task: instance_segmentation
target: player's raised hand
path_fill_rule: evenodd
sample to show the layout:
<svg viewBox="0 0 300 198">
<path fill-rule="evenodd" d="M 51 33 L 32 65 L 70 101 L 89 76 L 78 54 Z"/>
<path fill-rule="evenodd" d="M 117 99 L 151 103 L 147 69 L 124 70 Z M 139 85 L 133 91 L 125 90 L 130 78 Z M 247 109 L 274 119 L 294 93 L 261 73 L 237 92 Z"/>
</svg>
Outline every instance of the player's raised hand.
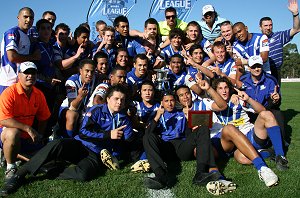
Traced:
<svg viewBox="0 0 300 198">
<path fill-rule="evenodd" d="M 190 109 L 187 101 L 183 109 L 183 111 L 187 120 L 188 120 L 188 113 Z"/>
<path fill-rule="evenodd" d="M 298 8 L 298 4 L 297 0 L 288 0 L 288 8 L 292 13 L 293 15 L 297 15 L 299 11 Z"/>
<path fill-rule="evenodd" d="M 85 83 L 84 82 L 81 88 L 79 88 L 78 93 L 79 96 L 83 98 L 88 95 L 88 90 Z"/>
<path fill-rule="evenodd" d="M 273 103 L 277 103 L 279 101 L 280 97 L 279 93 L 278 92 L 278 85 L 275 85 L 273 93 L 271 94 L 271 98 L 273 101 Z"/>
<path fill-rule="evenodd" d="M 113 130 L 111 130 L 111 139 L 121 139 L 123 135 L 123 129 L 128 125 L 124 125 L 122 126 L 117 128 Z"/>
<path fill-rule="evenodd" d="M 196 81 L 201 89 L 204 90 L 208 90 L 210 87 L 209 83 L 205 80 L 202 80 L 198 78 L 197 77 Z"/>
<path fill-rule="evenodd" d="M 246 93 L 246 92 L 238 90 L 239 89 L 234 88 L 237 92 L 238 97 L 242 100 L 247 102 L 250 98 Z"/>
</svg>

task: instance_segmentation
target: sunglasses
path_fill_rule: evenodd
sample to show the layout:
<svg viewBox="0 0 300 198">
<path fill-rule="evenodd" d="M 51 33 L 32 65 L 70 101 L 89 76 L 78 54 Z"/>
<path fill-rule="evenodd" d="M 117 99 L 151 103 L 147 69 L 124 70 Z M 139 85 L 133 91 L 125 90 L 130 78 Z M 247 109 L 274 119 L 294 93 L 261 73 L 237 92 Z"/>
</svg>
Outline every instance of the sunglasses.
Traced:
<svg viewBox="0 0 300 198">
<path fill-rule="evenodd" d="M 214 13 L 215 12 L 208 12 L 204 14 L 204 17 L 212 16 Z"/>
<path fill-rule="evenodd" d="M 174 19 L 178 16 L 174 15 L 169 15 L 171 16 L 166 16 L 165 15 L 166 19 L 170 19 L 173 18 Z"/>
<path fill-rule="evenodd" d="M 254 64 L 256 65 L 253 65 L 250 67 L 251 69 L 262 68 L 262 65 L 258 64 Z"/>
<path fill-rule="evenodd" d="M 26 75 L 33 74 L 31 75 L 36 75 L 37 74 L 37 70 L 33 69 L 27 69 L 23 72 L 18 72 L 21 73 L 22 73 Z"/>
</svg>

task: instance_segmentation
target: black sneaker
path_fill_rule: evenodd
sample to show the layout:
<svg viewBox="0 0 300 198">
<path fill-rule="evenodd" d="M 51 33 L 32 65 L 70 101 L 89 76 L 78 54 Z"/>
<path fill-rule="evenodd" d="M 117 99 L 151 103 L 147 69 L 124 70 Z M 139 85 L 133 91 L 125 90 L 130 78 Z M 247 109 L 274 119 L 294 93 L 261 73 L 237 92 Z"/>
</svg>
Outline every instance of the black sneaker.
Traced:
<svg viewBox="0 0 300 198">
<path fill-rule="evenodd" d="M 9 194 L 16 192 L 17 190 L 21 185 L 24 179 L 24 177 L 20 177 L 19 175 L 15 175 L 10 178 L 10 179 L 5 182 L 3 187 L 0 192 L 0 196 L 2 197 L 3 196 L 7 196 Z"/>
<path fill-rule="evenodd" d="M 5 171 L 5 181 L 7 181 L 11 179 L 15 174 L 17 172 L 17 168 L 16 167 L 12 167 L 14 168 L 11 168 Z"/>
<path fill-rule="evenodd" d="M 283 156 L 278 155 L 278 157 L 277 155 L 275 159 L 276 167 L 277 169 L 281 171 L 287 170 L 289 168 L 288 165 L 288 160 Z"/>
<path fill-rule="evenodd" d="M 221 176 L 222 175 L 218 172 L 212 172 L 208 173 L 198 172 L 200 173 L 196 173 L 193 179 L 193 184 L 204 186 L 209 182 L 211 181 L 215 181 L 219 180 L 219 179 Z"/>
<path fill-rule="evenodd" d="M 167 183 L 162 182 L 159 178 L 155 177 L 145 177 L 144 180 L 144 184 L 147 188 L 152 189 L 158 190 L 161 189 L 167 188 Z"/>
</svg>

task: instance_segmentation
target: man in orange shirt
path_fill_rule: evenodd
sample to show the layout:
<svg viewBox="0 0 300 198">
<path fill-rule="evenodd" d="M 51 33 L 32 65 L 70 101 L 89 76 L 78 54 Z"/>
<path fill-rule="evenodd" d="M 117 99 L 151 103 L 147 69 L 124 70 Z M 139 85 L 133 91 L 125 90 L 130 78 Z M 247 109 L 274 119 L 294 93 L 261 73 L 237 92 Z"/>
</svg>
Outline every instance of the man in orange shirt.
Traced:
<svg viewBox="0 0 300 198">
<path fill-rule="evenodd" d="M 7 169 L 5 173 L 5 178 L 6 180 L 13 176 L 16 171 L 16 158 L 19 153 L 26 153 L 41 148 L 42 145 L 40 141 L 46 128 L 47 119 L 51 116 L 44 96 L 42 92 L 36 88 L 34 86 L 37 76 L 37 68 L 35 64 L 31 62 L 24 62 L 20 64 L 20 69 L 18 75 L 18 82 L 12 85 L 3 92 L 0 97 L 0 132 L 1 136 L 0 147 L 3 147 L 4 156 L 7 162 Z M 38 132 L 32 127 L 35 117 L 38 121 Z"/>
</svg>

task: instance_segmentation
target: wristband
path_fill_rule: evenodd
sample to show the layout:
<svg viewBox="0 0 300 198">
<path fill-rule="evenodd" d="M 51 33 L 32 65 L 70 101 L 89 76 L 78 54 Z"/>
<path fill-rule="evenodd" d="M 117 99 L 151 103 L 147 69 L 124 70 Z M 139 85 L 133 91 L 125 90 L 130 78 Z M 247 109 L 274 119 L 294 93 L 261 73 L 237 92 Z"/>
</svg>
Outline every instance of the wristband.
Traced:
<svg viewBox="0 0 300 198">
<path fill-rule="evenodd" d="M 295 17 L 299 16 L 299 12 L 295 15 L 292 16 Z"/>
</svg>

